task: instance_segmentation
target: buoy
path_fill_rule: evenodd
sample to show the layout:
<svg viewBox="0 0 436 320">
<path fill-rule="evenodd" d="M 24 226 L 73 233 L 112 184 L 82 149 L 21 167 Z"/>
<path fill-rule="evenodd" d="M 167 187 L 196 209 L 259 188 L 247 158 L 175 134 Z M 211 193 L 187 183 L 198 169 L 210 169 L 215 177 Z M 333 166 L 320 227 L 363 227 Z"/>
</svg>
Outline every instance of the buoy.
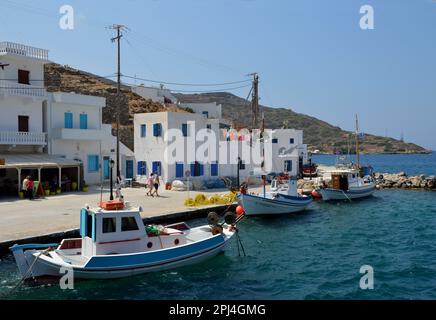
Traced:
<svg viewBox="0 0 436 320">
<path fill-rule="evenodd" d="M 237 206 L 236 211 L 237 216 L 240 216 L 244 214 L 245 212 L 242 206 Z"/>
<path fill-rule="evenodd" d="M 322 198 L 321 194 L 317 191 L 315 190 L 314 189 L 311 193 L 311 194 L 313 198 L 318 198 L 316 199 Z"/>
</svg>

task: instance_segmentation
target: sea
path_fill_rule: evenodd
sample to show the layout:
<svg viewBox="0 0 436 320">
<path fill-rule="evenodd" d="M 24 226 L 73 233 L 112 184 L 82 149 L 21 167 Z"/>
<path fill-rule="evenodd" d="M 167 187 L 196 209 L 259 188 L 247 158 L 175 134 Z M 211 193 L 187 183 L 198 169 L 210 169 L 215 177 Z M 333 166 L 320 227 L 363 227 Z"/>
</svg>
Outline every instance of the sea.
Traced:
<svg viewBox="0 0 436 320">
<path fill-rule="evenodd" d="M 306 213 L 272 218 L 246 218 L 238 227 L 245 254 L 234 240 L 224 253 L 205 262 L 193 266 L 116 280 L 76 281 L 72 290 L 61 290 L 58 284 L 25 284 L 15 288 L 21 279 L 11 255 L 0 258 L 0 299 L 144 299 L 148 300 L 163 299 L 316 299 L 358 299 L 369 300 L 392 299 L 436 299 L 436 192 L 416 190 L 379 190 L 373 197 L 360 201 L 328 203 L 316 201 Z M 362 155 L 362 163 L 371 164 L 377 172 L 405 172 L 410 175 L 436 175 L 436 153 L 421 155 Z M 314 162 L 325 164 L 335 164 L 336 156 L 314 155 Z M 193 226 L 206 223 L 205 218 L 188 221 Z"/>
</svg>

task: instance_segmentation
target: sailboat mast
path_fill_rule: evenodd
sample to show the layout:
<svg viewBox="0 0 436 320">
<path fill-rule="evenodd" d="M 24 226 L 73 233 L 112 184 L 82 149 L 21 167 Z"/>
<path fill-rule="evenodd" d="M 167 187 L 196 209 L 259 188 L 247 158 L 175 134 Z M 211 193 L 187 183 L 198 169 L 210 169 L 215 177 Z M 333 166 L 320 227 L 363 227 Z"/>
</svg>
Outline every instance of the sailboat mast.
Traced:
<svg viewBox="0 0 436 320">
<path fill-rule="evenodd" d="M 356 141 L 356 149 L 357 163 L 357 167 L 360 168 L 360 152 L 359 143 L 359 139 L 358 134 L 359 136 L 359 129 L 358 116 L 356 113 L 356 131 L 355 135 Z"/>
</svg>

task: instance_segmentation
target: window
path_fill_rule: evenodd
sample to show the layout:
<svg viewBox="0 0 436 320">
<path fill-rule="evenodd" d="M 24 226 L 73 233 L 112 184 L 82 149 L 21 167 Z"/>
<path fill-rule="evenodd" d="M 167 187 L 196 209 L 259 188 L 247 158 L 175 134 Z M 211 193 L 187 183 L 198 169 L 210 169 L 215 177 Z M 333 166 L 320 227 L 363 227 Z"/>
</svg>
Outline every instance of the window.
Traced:
<svg viewBox="0 0 436 320">
<path fill-rule="evenodd" d="M 215 160 L 215 162 L 212 162 L 211 165 L 211 176 L 218 176 L 218 164 Z"/>
<path fill-rule="evenodd" d="M 207 118 L 209 118 L 209 114 L 208 111 L 203 111 L 202 114 Z"/>
<path fill-rule="evenodd" d="M 285 160 L 284 163 L 284 171 L 287 172 L 291 172 L 292 170 L 292 160 Z"/>
<path fill-rule="evenodd" d="M 184 164 L 179 162 L 177 163 L 176 164 L 176 178 L 183 178 L 184 176 Z"/>
<path fill-rule="evenodd" d="M 70 112 L 65 112 L 64 115 L 64 127 L 67 128 L 73 128 L 73 114 Z"/>
<path fill-rule="evenodd" d="M 26 70 L 22 70 L 18 69 L 18 83 L 23 84 L 29 85 L 30 83 L 30 78 L 29 76 L 30 72 Z"/>
<path fill-rule="evenodd" d="M 153 136 L 158 137 L 162 136 L 162 125 L 159 123 L 153 125 Z"/>
<path fill-rule="evenodd" d="M 162 174 L 162 166 L 160 161 L 156 161 L 152 163 L 152 171 L 153 173 L 158 175 L 161 176 Z"/>
<path fill-rule="evenodd" d="M 211 130 L 212 128 L 211 124 L 207 124 L 206 127 L 208 130 Z"/>
<path fill-rule="evenodd" d="M 245 170 L 246 168 L 245 162 L 241 160 L 239 164 L 239 169 L 241 170 Z"/>
<path fill-rule="evenodd" d="M 87 118 L 88 120 L 87 114 L 80 114 L 80 129 L 88 129 L 88 125 L 87 125 L 88 123 Z"/>
<path fill-rule="evenodd" d="M 139 230 L 139 228 L 134 217 L 122 217 L 121 224 L 121 231 L 134 231 Z"/>
<path fill-rule="evenodd" d="M 290 144 L 294 144 L 295 142 L 294 138 L 290 138 Z"/>
<path fill-rule="evenodd" d="M 21 132 L 29 132 L 29 116 L 18 116 L 18 131 Z"/>
<path fill-rule="evenodd" d="M 186 124 L 182 124 L 182 133 L 183 137 L 187 137 L 188 135 L 188 125 Z"/>
<path fill-rule="evenodd" d="M 112 217 L 114 218 L 103 218 L 103 225 L 102 223 L 103 228 L 102 232 L 105 233 L 112 233 L 116 232 L 116 218 Z"/>
<path fill-rule="evenodd" d="M 278 143 L 278 139 L 277 138 L 273 138 L 272 141 L 273 144 L 277 144 Z"/>
<path fill-rule="evenodd" d="M 144 124 L 143 123 L 140 127 L 140 136 L 143 137 L 141 138 L 146 137 L 146 125 Z"/>
<path fill-rule="evenodd" d="M 89 173 L 98 172 L 99 170 L 99 156 L 97 155 L 88 155 L 88 171 Z"/>
<path fill-rule="evenodd" d="M 144 161 L 138 161 L 137 164 L 137 175 L 144 175 L 148 174 L 146 172 L 146 162 Z"/>
</svg>

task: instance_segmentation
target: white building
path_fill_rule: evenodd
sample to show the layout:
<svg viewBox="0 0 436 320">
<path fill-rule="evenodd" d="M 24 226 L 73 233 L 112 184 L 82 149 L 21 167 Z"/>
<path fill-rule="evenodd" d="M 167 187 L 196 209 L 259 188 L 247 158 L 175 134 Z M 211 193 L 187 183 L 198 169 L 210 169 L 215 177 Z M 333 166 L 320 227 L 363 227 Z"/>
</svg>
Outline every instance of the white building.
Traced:
<svg viewBox="0 0 436 320">
<path fill-rule="evenodd" d="M 27 174 L 42 182 L 56 180 L 58 186 L 70 182 L 93 184 L 109 178 L 108 168 L 110 158 L 115 159 L 115 148 L 116 138 L 111 134 L 111 125 L 102 125 L 102 109 L 106 103 L 104 98 L 68 93 L 47 93 L 44 87 L 44 64 L 49 62 L 47 50 L 8 42 L 0 42 L 0 190 L 10 191 L 13 184 L 19 191 L 21 182 Z M 121 144 L 121 170 L 124 177 L 133 177 L 134 153 Z"/>
<path fill-rule="evenodd" d="M 134 144 L 137 180 L 142 181 L 152 172 L 160 175 L 166 183 L 178 179 L 184 180 L 185 178 L 207 180 L 222 177 L 236 177 L 238 157 L 242 160 L 239 172 L 242 180 L 262 166 L 255 159 L 261 159 L 261 148 L 255 149 L 250 133 L 244 134 L 220 129 L 220 119 L 207 117 L 202 113 L 160 112 L 157 113 L 134 114 Z M 307 146 L 303 144 L 303 134 L 302 130 L 285 129 L 265 131 L 265 145 L 269 145 L 267 152 L 271 157 L 265 157 L 265 167 L 270 172 L 287 172 L 291 175 L 297 175 L 302 164 L 307 162 Z M 216 140 L 204 138 L 208 133 L 214 136 Z M 204 153 L 206 145 L 210 148 Z M 243 150 L 248 151 L 248 158 Z"/>
<path fill-rule="evenodd" d="M 176 104 L 177 102 L 177 98 L 172 94 L 170 90 L 163 87 L 164 86 L 156 87 L 147 87 L 143 85 L 140 85 L 132 87 L 132 92 L 133 92 L 146 99 L 150 99 L 154 102 L 157 102 L 163 104 Z"/>
</svg>

